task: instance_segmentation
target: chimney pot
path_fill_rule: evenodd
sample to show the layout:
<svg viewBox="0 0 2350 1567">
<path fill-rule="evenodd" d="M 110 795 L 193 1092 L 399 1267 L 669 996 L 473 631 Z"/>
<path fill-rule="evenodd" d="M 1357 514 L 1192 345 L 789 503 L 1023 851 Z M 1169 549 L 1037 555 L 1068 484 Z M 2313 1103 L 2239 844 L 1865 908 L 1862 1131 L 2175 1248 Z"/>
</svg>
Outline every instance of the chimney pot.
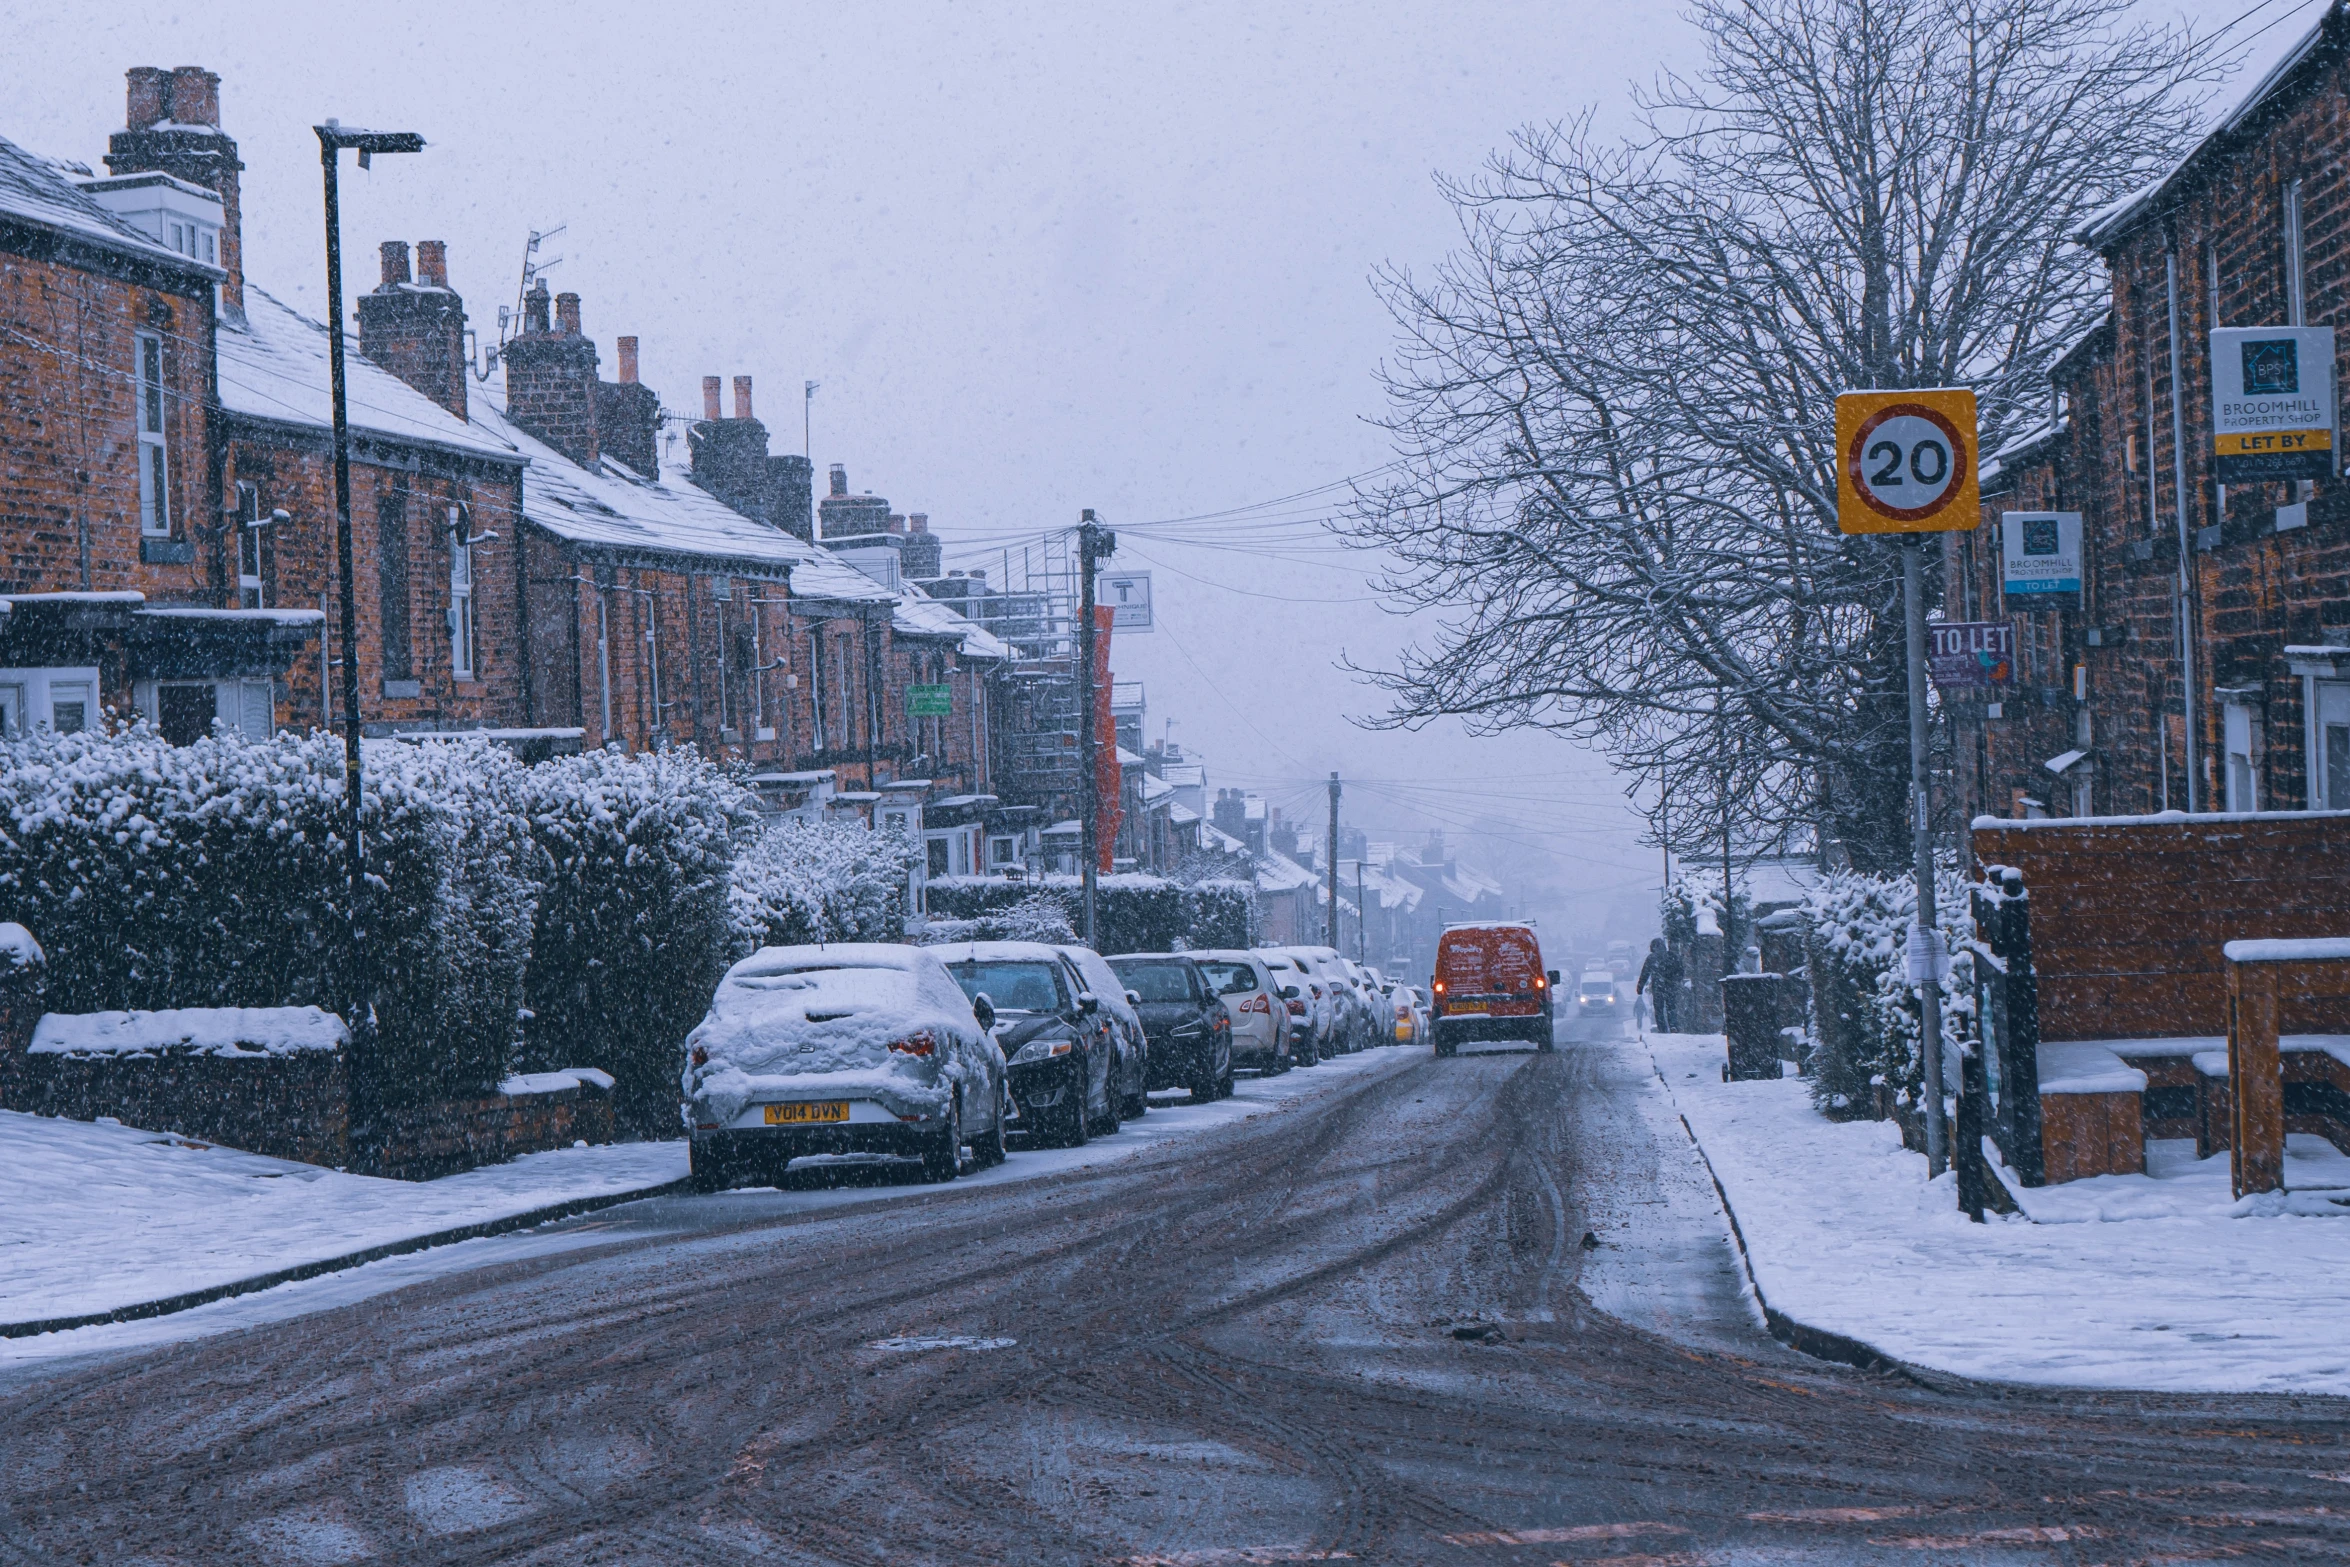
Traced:
<svg viewBox="0 0 2350 1567">
<path fill-rule="evenodd" d="M 549 332 L 549 319 L 550 297 L 542 278 L 524 300 L 524 329 L 526 334 L 533 333 L 543 335 Z"/>
<path fill-rule="evenodd" d="M 907 530 L 907 518 L 901 514 L 890 514 L 888 518 L 887 531 L 895 535 L 904 535 Z"/>
<path fill-rule="evenodd" d="M 829 493 L 833 496 L 846 496 L 848 492 L 845 465 L 834 462 L 829 468 Z"/>
<path fill-rule="evenodd" d="M 906 518 L 910 532 L 916 534 L 928 534 L 928 514 L 913 513 Z"/>
<path fill-rule="evenodd" d="M 619 381 L 624 384 L 633 384 L 639 381 L 639 339 L 635 336 L 623 336 L 616 339 Z"/>
<path fill-rule="evenodd" d="M 415 253 L 417 281 L 422 285 L 439 288 L 448 288 L 448 283 L 445 240 L 424 240 L 417 242 Z"/>
<path fill-rule="evenodd" d="M 219 77 L 199 66 L 182 66 L 172 70 L 169 85 L 169 116 L 177 124 L 217 127 L 219 123 L 218 93 Z"/>
<path fill-rule="evenodd" d="M 565 292 L 555 297 L 556 318 L 560 331 L 570 335 L 581 335 L 580 296 L 574 292 Z"/>
<path fill-rule="evenodd" d="M 705 421 L 718 422 L 723 417 L 721 397 L 721 377 L 714 375 L 704 376 L 702 383 Z"/>
<path fill-rule="evenodd" d="M 736 375 L 733 380 L 734 418 L 746 420 L 753 418 L 752 403 L 752 377 L 748 375 Z"/>
<path fill-rule="evenodd" d="M 968 574 L 971 581 L 979 586 L 984 590 L 987 579 L 987 575 L 984 569 L 973 569 Z"/>
<path fill-rule="evenodd" d="M 126 72 L 127 92 L 126 127 L 134 132 L 148 129 L 166 117 L 166 72 L 156 67 L 133 67 Z"/>
<path fill-rule="evenodd" d="M 405 241 L 387 240 L 380 244 L 382 286 L 387 287 L 408 283 L 410 279 L 409 247 Z"/>
</svg>

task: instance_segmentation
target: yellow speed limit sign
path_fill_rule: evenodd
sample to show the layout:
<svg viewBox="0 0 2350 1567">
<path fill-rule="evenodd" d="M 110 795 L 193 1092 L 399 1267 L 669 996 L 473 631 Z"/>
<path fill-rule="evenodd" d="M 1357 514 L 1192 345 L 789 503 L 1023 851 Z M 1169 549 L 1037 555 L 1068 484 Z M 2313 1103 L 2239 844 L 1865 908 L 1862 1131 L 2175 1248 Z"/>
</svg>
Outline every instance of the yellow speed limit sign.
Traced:
<svg viewBox="0 0 2350 1567">
<path fill-rule="evenodd" d="M 1847 392 L 1836 398 L 1839 527 L 1846 534 L 1900 533 L 1971 530 L 1980 524 L 1975 395 L 1970 388 Z"/>
</svg>

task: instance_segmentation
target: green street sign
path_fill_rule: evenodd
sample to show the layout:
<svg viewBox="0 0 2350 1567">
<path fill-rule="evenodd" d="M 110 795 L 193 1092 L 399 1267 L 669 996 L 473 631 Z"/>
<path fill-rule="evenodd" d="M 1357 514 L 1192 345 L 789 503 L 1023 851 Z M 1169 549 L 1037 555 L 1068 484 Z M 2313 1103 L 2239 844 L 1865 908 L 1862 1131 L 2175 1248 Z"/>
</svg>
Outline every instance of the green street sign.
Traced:
<svg viewBox="0 0 2350 1567">
<path fill-rule="evenodd" d="M 917 684 L 909 686 L 908 709 L 911 717 L 944 717 L 952 715 L 951 687 L 947 684 Z"/>
</svg>

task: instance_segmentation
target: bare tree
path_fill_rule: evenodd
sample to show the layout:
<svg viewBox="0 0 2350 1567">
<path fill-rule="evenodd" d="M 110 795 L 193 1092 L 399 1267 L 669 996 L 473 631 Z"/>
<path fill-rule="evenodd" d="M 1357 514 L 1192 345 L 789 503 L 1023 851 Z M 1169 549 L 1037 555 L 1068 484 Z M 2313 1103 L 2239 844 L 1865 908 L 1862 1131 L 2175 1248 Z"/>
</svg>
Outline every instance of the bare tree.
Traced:
<svg viewBox="0 0 2350 1567">
<path fill-rule="evenodd" d="M 1404 339 L 1385 375 L 1400 477 L 1360 492 L 1343 530 L 1400 561 L 1387 585 L 1409 611 L 1437 610 L 1436 630 L 1376 678 L 1393 696 L 1387 726 L 1458 714 L 1479 731 L 1537 725 L 1596 740 L 1652 788 L 1720 776 L 1730 746 L 1746 828 L 1768 838 L 1796 825 L 1845 842 L 1861 864 L 1900 862 L 1907 763 L 1899 575 L 1892 549 L 1836 531 L 1832 400 L 1844 388 L 1973 385 L 1987 452 L 2047 416 L 2046 367 L 2104 312 L 2102 268 L 2068 238 L 2092 212 L 2143 184 L 2182 151 L 2216 71 L 2207 51 L 2182 28 L 2130 24 L 2125 0 L 1694 0 L 1708 50 L 1702 71 L 1635 95 L 1639 132 L 1610 143 L 1585 119 L 1526 130 L 1475 179 L 1448 185 L 1467 243 L 1428 280 L 1391 270 L 1380 281 Z"/>
</svg>

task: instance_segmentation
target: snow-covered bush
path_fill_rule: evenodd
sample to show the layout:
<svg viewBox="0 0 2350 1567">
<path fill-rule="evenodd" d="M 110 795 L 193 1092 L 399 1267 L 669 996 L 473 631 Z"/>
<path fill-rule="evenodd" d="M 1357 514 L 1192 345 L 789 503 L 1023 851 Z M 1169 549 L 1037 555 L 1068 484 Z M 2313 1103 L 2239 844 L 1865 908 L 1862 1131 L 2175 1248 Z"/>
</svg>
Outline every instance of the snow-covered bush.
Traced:
<svg viewBox="0 0 2350 1567">
<path fill-rule="evenodd" d="M 1917 911 L 1915 878 L 1831 871 L 1806 899 L 1807 949 L 1812 986 L 1815 1046 L 1811 1061 L 1813 1102 L 1827 1115 L 1842 1118 L 1874 1114 L 1877 1084 L 1889 1086 L 1895 1106 L 1904 1111 L 1923 1103 L 1922 1013 L 1917 990 L 1907 979 L 1906 937 Z M 1953 864 L 1937 868 L 1937 921 L 1954 954 L 1950 975 L 1940 985 L 1943 1034 L 1952 1041 L 1970 1036 L 1973 1006 L 1971 957 L 1963 947 L 1973 934 L 1965 881 Z"/>
<path fill-rule="evenodd" d="M 1152 875 L 1125 873 L 1097 878 L 1097 949 L 1105 953 L 1142 952 L 1247 947 L 1257 938 L 1259 925 L 1254 885 L 1244 881 L 1209 879 L 1188 886 Z M 928 883 L 928 903 L 934 921 L 981 919 L 1035 896 L 1049 897 L 1059 904 L 1073 930 L 1082 924 L 1082 881 L 1079 877 L 1055 875 L 1038 882 L 976 877 L 935 878 Z"/>
<path fill-rule="evenodd" d="M 356 980 L 351 964 L 341 742 L 329 734 L 254 743 L 230 734 L 176 747 L 143 725 L 62 735 L 45 732 L 0 743 L 0 909 L 32 930 L 49 952 L 47 1007 L 60 1013 L 188 1007 L 316 1006 L 349 1017 Z M 371 741 L 362 821 L 371 885 L 367 923 L 380 1033 L 369 1079 L 387 1097 L 481 1091 L 512 1066 L 521 967 L 528 950 L 532 857 L 514 806 L 515 763 L 484 745 L 422 749 Z"/>
<path fill-rule="evenodd" d="M 1020 901 L 972 918 L 931 918 L 920 937 L 926 946 L 978 941 L 1029 941 L 1059 945 L 1076 943 L 1077 934 L 1061 901 L 1050 893 L 1038 891 Z"/>
<path fill-rule="evenodd" d="M 736 946 L 728 893 L 736 834 L 748 828 L 751 808 L 742 791 L 696 752 L 680 750 L 632 755 L 603 751 L 545 761 L 525 772 L 524 799 L 543 879 L 526 982 L 526 1052 L 529 1066 L 590 1065 L 613 1074 L 616 1120 L 634 1136 L 676 1135 L 677 1060 L 683 1040 L 703 1016 Z"/>
<path fill-rule="evenodd" d="M 908 876 L 920 853 L 908 834 L 898 830 L 872 831 L 855 822 L 791 818 L 755 829 L 745 839 L 733 863 L 730 908 L 738 957 L 760 948 L 820 942 L 894 942 L 904 940 Z"/>
</svg>

